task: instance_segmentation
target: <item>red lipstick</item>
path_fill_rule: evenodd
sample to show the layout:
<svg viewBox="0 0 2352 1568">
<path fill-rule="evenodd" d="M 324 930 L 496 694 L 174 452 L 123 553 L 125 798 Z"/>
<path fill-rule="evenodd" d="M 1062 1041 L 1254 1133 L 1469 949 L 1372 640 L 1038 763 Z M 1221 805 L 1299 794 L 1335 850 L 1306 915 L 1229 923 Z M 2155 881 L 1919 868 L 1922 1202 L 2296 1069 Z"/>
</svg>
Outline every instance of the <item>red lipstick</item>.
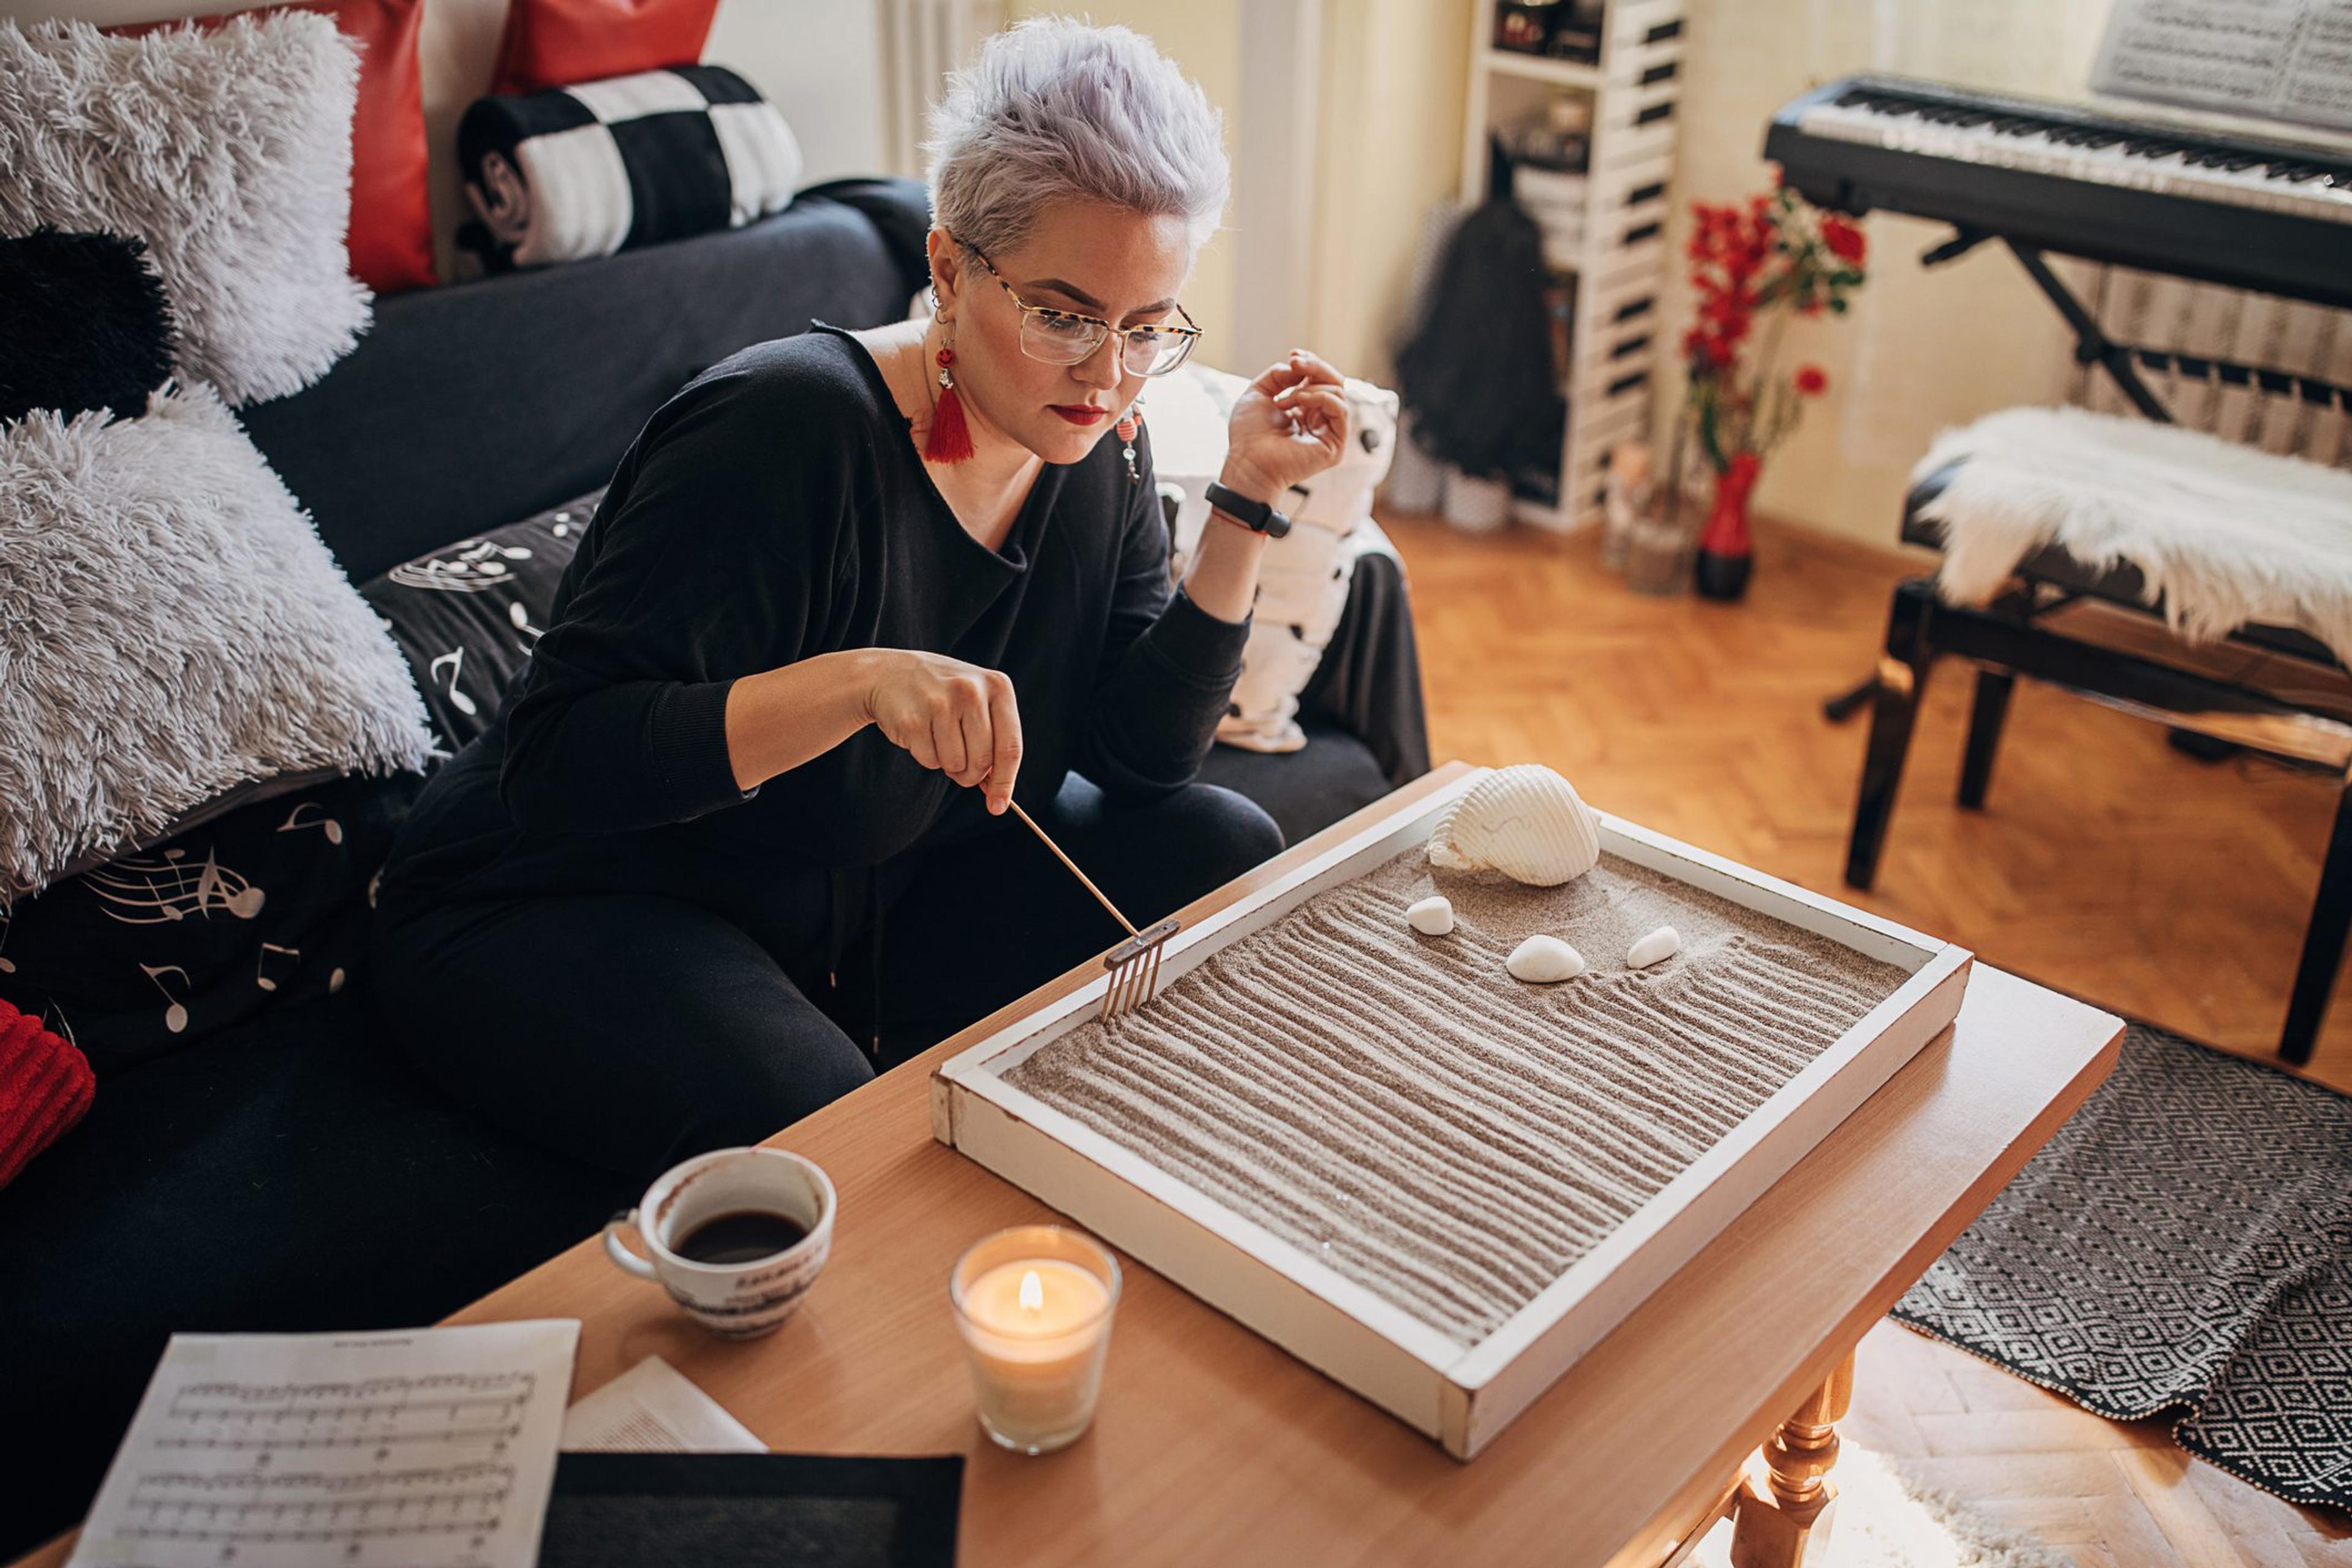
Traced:
<svg viewBox="0 0 2352 1568">
<path fill-rule="evenodd" d="M 1091 405 L 1049 405 L 1053 412 L 1075 425 L 1088 426 L 1107 416 L 1109 411 L 1106 408 Z"/>
</svg>

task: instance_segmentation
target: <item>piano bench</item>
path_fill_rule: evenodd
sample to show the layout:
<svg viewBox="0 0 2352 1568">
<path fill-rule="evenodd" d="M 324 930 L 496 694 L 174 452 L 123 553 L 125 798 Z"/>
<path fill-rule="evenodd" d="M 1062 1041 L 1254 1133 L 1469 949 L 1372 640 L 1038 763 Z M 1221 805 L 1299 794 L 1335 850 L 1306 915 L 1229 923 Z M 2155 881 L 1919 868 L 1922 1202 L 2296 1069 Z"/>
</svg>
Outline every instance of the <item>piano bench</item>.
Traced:
<svg viewBox="0 0 2352 1568">
<path fill-rule="evenodd" d="M 1883 655 L 1867 697 L 1873 714 L 1844 874 L 1849 886 L 1868 889 L 1874 879 L 1918 706 L 1933 665 L 1950 655 L 1976 665 L 1976 686 L 1958 793 L 1963 806 L 1982 806 L 2013 684 L 2021 675 L 2191 733 L 2229 742 L 2335 778 L 2338 804 L 2278 1050 L 2295 1066 L 2307 1062 L 2352 930 L 2352 673 L 2316 640 L 2289 626 L 2247 626 L 2214 645 L 2191 645 L 2168 628 L 2161 605 L 2146 603 L 2136 569 L 2097 570 L 2059 550 L 2045 548 L 2021 561 L 2007 588 L 1983 607 L 1954 605 L 1939 598 L 1933 576 L 1907 580 L 1895 589 Z M 1941 469 L 1922 478 L 1906 501 L 1904 539 L 1937 548 L 1941 531 L 1917 514 L 1949 475 Z"/>
</svg>

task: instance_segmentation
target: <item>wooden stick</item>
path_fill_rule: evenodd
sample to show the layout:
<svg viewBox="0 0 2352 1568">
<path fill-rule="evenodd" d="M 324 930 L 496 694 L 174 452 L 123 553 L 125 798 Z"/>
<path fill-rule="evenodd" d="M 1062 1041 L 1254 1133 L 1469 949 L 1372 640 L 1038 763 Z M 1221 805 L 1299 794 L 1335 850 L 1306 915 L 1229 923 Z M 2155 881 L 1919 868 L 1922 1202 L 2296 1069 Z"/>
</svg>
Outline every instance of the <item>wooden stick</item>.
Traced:
<svg viewBox="0 0 2352 1568">
<path fill-rule="evenodd" d="M 1118 909 L 1070 858 L 1061 850 L 1052 838 L 1016 802 L 1008 797 L 1007 805 L 1073 874 L 1131 937 L 1139 935 L 1139 931 Z"/>
</svg>

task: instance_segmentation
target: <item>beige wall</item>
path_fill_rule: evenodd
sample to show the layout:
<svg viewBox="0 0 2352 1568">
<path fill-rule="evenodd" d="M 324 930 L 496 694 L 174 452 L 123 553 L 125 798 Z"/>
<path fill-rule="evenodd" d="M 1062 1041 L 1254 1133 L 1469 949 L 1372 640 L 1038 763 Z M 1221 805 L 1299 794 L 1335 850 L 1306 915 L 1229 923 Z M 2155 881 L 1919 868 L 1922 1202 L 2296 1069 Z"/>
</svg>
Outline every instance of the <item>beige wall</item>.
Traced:
<svg viewBox="0 0 2352 1568">
<path fill-rule="evenodd" d="M 1386 383 L 1393 380 L 1393 352 L 1409 306 L 1415 255 L 1430 210 L 1454 197 L 1458 184 L 1471 31 L 1471 0 L 1330 0 L 1326 9 L 1316 248 L 1315 311 L 1309 330 L 1313 343 L 1349 372 Z"/>
<path fill-rule="evenodd" d="M 875 0 L 720 0 L 705 58 L 740 70 L 780 107 L 800 141 L 805 159 L 804 183 L 882 169 L 883 150 Z M 455 125 L 467 105 L 488 87 L 508 0 L 425 0 L 420 32 L 420 65 L 427 129 L 434 162 L 436 246 L 445 277 L 449 271 L 449 237 L 463 212 L 454 168 Z M 26 21 L 63 16 L 107 25 L 246 9 L 252 0 L 0 0 L 0 16 Z"/>
</svg>

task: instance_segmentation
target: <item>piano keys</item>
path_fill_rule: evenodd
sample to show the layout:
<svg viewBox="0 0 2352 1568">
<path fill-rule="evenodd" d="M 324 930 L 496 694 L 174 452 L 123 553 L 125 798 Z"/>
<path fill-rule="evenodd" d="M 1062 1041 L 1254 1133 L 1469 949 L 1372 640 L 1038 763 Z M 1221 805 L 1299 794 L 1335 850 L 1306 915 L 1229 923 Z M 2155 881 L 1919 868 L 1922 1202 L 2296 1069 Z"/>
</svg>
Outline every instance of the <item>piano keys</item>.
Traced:
<svg viewBox="0 0 2352 1568">
<path fill-rule="evenodd" d="M 2082 108 L 1896 78 L 1864 76 L 1838 80 L 1793 100 L 1776 115 L 1766 135 L 1765 156 L 1781 165 L 1786 182 L 1817 205 L 1858 215 L 1875 210 L 1901 212 L 2039 248 L 2342 307 L 2352 307 L 2352 155 L 2315 145 L 2122 118 Z"/>
</svg>

